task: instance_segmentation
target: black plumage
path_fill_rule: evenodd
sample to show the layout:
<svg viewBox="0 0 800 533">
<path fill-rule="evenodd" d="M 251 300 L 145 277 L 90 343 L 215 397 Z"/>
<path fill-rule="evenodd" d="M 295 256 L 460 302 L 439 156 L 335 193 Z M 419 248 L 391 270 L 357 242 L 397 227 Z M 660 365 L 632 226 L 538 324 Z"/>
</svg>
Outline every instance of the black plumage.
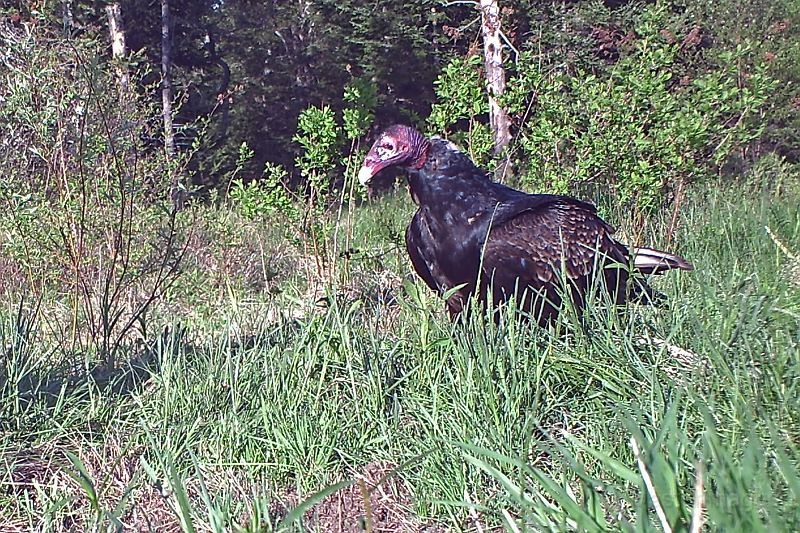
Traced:
<svg viewBox="0 0 800 533">
<path fill-rule="evenodd" d="M 516 296 L 519 307 L 533 315 L 541 325 L 557 317 L 567 293 L 579 311 L 585 307 L 587 295 L 595 288 L 604 290 L 616 304 L 630 301 L 650 301 L 662 297 L 650 288 L 642 275 L 660 273 L 670 269 L 692 270 L 693 266 L 681 257 L 649 248 L 629 248 L 612 237 L 614 229 L 599 217 L 593 205 L 567 196 L 525 193 L 495 182 L 450 142 L 439 138 L 428 139 L 410 126 L 392 126 L 384 131 L 372 146 L 359 173 L 359 180 L 364 184 L 384 168 L 398 166 L 407 169 L 410 194 L 419 207 L 406 231 L 406 245 L 414 268 L 428 286 L 441 294 L 460 286 L 447 300 L 448 309 L 453 316 L 462 311 L 469 297 L 475 294 L 485 303 L 491 293 L 494 305 Z"/>
</svg>

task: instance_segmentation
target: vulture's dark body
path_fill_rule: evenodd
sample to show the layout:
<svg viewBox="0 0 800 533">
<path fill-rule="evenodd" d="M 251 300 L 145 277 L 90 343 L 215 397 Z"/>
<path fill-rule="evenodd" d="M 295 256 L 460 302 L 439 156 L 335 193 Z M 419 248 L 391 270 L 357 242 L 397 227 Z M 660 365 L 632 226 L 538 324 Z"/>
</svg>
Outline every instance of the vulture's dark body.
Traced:
<svg viewBox="0 0 800 533">
<path fill-rule="evenodd" d="M 415 128 L 395 124 L 383 131 L 374 142 L 358 174 L 359 181 L 365 185 L 382 169 L 397 167 L 407 169 L 411 196 L 419 207 L 407 230 L 406 243 L 413 266 L 429 287 L 448 296 L 447 305 L 452 315 L 459 314 L 473 294 L 486 304 L 490 294 L 493 304 L 504 302 L 515 296 L 519 307 L 543 325 L 558 315 L 565 297 L 570 299 L 579 313 L 584 309 L 588 295 L 602 290 L 615 304 L 663 298 L 648 286 L 643 276 L 673 269 L 692 270 L 692 265 L 679 256 L 649 248 L 639 247 L 631 249 L 612 238 L 614 229 L 597 216 L 595 206 L 567 196 L 528 194 L 494 182 L 467 157 L 448 142 L 441 139 L 427 139 Z"/>
<path fill-rule="evenodd" d="M 623 303 L 629 298 L 640 298 L 643 292 L 651 294 L 643 280 L 629 284 L 628 268 L 630 261 L 628 248 L 610 237 L 614 230 L 597 216 L 593 205 L 569 197 L 554 195 L 534 195 L 515 190 L 493 181 L 447 141 L 432 138 L 425 164 L 417 169 L 409 169 L 409 185 L 412 197 L 419 207 L 407 229 L 406 244 L 413 266 L 429 287 L 442 293 L 461 285 L 465 285 L 447 300 L 450 314 L 460 313 L 470 294 L 476 294 L 485 302 L 490 288 L 494 303 L 505 301 L 514 293 L 520 306 L 541 323 L 546 323 L 558 314 L 564 294 L 570 293 L 577 309 L 583 309 L 585 297 L 590 288 L 604 286 L 616 303 Z"/>
</svg>

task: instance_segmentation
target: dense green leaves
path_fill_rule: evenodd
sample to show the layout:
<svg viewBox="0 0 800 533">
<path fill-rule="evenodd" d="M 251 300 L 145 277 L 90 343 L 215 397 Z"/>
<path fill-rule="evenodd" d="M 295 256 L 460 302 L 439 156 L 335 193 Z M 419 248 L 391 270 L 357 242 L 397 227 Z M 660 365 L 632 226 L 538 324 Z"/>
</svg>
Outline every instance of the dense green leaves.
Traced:
<svg viewBox="0 0 800 533">
<path fill-rule="evenodd" d="M 522 56 L 508 96 L 510 108 L 520 111 L 528 95 L 533 94 L 531 117 L 520 129 L 522 181 L 530 186 L 544 187 L 566 192 L 588 183 L 615 189 L 621 201 L 651 211 L 661 206 L 677 182 L 712 177 L 738 153 L 761 135 L 763 127 L 760 117 L 777 84 L 761 64 L 744 82 L 736 65 L 750 50 L 742 44 L 732 51 L 720 54 L 721 68 L 691 78 L 687 75 L 679 79 L 683 50 L 679 43 L 666 40 L 659 32 L 666 17 L 663 8 L 643 11 L 635 40 L 625 54 L 602 75 L 580 70 L 574 75 L 554 74 L 544 75 L 536 66 L 537 57 L 529 53 Z"/>
<path fill-rule="evenodd" d="M 589 185 L 614 188 L 624 200 L 644 210 L 655 210 L 670 197 L 674 183 L 737 172 L 765 145 L 793 158 L 799 81 L 796 10 L 791 0 L 747 4 L 693 0 L 650 4 L 641 1 L 548 3 L 524 1 L 502 6 L 510 89 L 502 100 L 514 117 L 516 174 L 524 185 L 564 192 Z M 410 3 L 314 0 L 295 2 L 190 2 L 175 0 L 172 4 L 175 27 L 175 82 L 180 109 L 176 118 L 187 146 L 196 141 L 190 169 L 194 184 L 228 191 L 232 178 L 259 179 L 266 161 L 285 167 L 292 187 L 307 179 L 307 148 L 297 141 L 298 119 L 307 107 L 328 108 L 343 121 L 347 140 L 363 137 L 371 123 L 427 122 L 432 133 L 453 137 L 481 164 L 490 167 L 492 149 L 481 60 L 474 44 L 479 35 L 476 12 L 464 4 L 425 0 Z M 128 25 L 126 35 L 135 65 L 150 73 L 140 78 L 147 83 L 157 82 L 160 35 L 159 10 L 141 0 L 122 1 L 123 18 L 137 21 Z M 103 37 L 104 14 L 96 2 L 71 2 L 74 26 Z M 63 5 L 52 4 L 38 16 L 63 21 Z M 254 153 L 243 166 L 238 160 L 238 149 L 245 141 Z M 27 123 L 46 126 L 51 115 Z M 30 112 L 31 106 L 11 106 L 18 112 Z M 101 142 L 90 145 L 98 152 L 105 148 Z M 346 149 L 333 157 L 348 157 Z"/>
</svg>

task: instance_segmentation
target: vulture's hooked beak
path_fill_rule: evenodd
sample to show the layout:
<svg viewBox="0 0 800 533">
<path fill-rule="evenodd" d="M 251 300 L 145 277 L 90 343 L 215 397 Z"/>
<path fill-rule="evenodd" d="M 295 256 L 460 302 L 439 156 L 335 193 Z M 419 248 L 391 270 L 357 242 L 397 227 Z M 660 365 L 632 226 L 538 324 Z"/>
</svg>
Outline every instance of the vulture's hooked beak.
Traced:
<svg viewBox="0 0 800 533">
<path fill-rule="evenodd" d="M 386 162 L 382 160 L 373 153 L 374 149 L 368 153 L 363 162 L 358 174 L 358 181 L 362 186 L 366 186 L 378 172 L 379 172 L 386 166 Z"/>
<path fill-rule="evenodd" d="M 369 164 L 365 161 L 364 165 L 361 168 L 358 173 L 358 181 L 362 186 L 366 186 L 370 182 L 373 177 L 375 173 Z"/>
</svg>

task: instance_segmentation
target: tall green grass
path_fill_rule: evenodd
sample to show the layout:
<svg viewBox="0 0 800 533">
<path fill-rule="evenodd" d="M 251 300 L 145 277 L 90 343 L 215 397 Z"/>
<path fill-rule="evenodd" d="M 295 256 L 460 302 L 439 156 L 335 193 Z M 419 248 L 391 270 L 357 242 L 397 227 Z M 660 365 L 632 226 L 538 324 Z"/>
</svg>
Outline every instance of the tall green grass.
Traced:
<svg viewBox="0 0 800 533">
<path fill-rule="evenodd" d="M 0 494 L 0 521 L 23 530 L 101 530 L 174 524 L 186 531 L 316 530 L 313 505 L 352 486 L 369 464 L 385 465 L 409 487 L 397 504 L 408 513 L 403 530 L 434 523 L 451 530 L 485 530 L 497 526 L 513 531 L 570 530 L 601 531 L 700 531 L 782 531 L 800 530 L 800 453 L 800 280 L 791 277 L 790 260 L 766 231 L 768 226 L 789 250 L 800 251 L 799 194 L 756 189 L 743 195 L 741 190 L 696 190 L 685 205 L 673 249 L 696 264 L 694 273 L 670 273 L 654 283 L 671 298 L 667 309 L 632 307 L 620 315 L 597 307 L 585 329 L 567 327 L 560 335 L 511 318 L 497 324 L 475 312 L 466 323 L 453 324 L 446 318 L 440 301 L 418 282 L 408 279 L 381 286 L 381 272 L 402 280 L 410 273 L 400 237 L 410 209 L 403 196 L 358 210 L 353 229 L 357 255 L 348 259 L 351 292 L 332 287 L 325 302 L 297 300 L 304 290 L 285 286 L 283 295 L 267 301 L 232 291 L 213 319 L 177 322 L 162 314 L 163 333 L 127 353 L 129 364 L 99 372 L 88 354 L 64 353 L 53 340 L 48 303 L 8 302 L 0 320 L 2 434 L 0 449 L 5 465 Z M 659 246 L 666 220 L 650 224 L 650 244 Z M 624 214 L 608 215 L 626 229 Z"/>
</svg>

